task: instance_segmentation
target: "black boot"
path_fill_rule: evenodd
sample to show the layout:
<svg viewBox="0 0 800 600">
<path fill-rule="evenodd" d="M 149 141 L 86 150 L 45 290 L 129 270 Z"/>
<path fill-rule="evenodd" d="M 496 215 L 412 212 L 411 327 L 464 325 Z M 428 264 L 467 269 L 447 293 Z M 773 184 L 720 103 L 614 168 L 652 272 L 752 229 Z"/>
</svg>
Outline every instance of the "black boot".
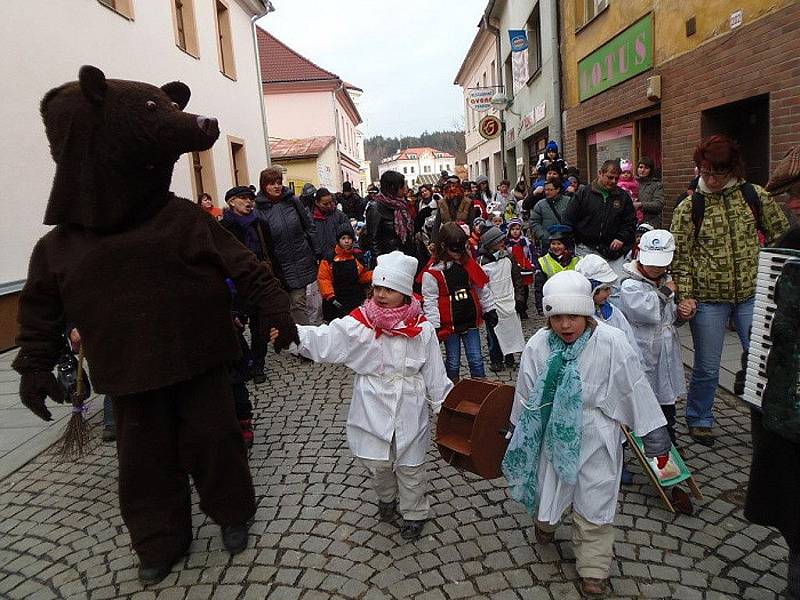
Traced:
<svg viewBox="0 0 800 600">
<path fill-rule="evenodd" d="M 238 524 L 223 526 L 221 528 L 223 544 L 227 551 L 232 555 L 240 553 L 247 547 L 249 524 L 247 523 Z"/>
<path fill-rule="evenodd" d="M 401 532 L 401 538 L 408 540 L 415 540 L 419 538 L 425 523 L 425 520 L 404 520 Z"/>
<path fill-rule="evenodd" d="M 171 571 L 172 567 L 174 563 L 170 563 L 166 564 L 154 565 L 146 566 L 143 564 L 139 566 L 138 573 L 138 578 L 141 584 L 146 587 L 157 584 L 167 577 Z"/>
</svg>

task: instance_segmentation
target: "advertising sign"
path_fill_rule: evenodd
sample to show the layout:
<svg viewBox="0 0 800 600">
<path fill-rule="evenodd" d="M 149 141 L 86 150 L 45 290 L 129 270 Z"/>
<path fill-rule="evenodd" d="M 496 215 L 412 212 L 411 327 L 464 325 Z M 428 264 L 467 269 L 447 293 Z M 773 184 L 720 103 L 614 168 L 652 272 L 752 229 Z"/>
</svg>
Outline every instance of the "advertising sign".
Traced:
<svg viewBox="0 0 800 600">
<path fill-rule="evenodd" d="M 480 135 L 485 139 L 489 140 L 497 138 L 500 134 L 502 129 L 502 125 L 499 119 L 495 116 L 491 115 L 487 115 L 480 120 L 478 128 Z"/>
<path fill-rule="evenodd" d="M 512 72 L 513 92 L 515 96 L 525 85 L 529 79 L 528 64 L 528 45 L 527 32 L 524 30 L 509 30 L 510 43 L 512 54 Z"/>
<path fill-rule="evenodd" d="M 653 64 L 653 16 L 652 12 L 583 59 L 578 63 L 579 81 L 579 99 L 583 101 L 618 84 L 652 68 Z"/>
<path fill-rule="evenodd" d="M 495 88 L 483 87 L 476 87 L 467 90 L 467 103 L 470 109 L 480 112 L 486 112 L 492 108 L 491 99 L 495 93 Z"/>
</svg>

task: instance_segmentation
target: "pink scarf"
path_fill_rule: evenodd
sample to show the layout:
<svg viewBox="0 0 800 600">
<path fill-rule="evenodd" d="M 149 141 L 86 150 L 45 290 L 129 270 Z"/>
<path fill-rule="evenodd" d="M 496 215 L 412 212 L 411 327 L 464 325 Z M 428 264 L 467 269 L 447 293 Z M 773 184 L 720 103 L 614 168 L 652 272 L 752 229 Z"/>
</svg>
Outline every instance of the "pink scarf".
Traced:
<svg viewBox="0 0 800 600">
<path fill-rule="evenodd" d="M 395 308 L 381 308 L 371 298 L 353 313 L 360 312 L 364 319 L 359 319 L 357 315 L 353 314 L 361 323 L 374 329 L 378 338 L 383 332 L 389 335 L 402 335 L 408 337 L 413 337 L 421 331 L 419 325 L 423 320 L 420 303 L 416 298 L 412 298 L 411 303 Z M 397 327 L 402 323 L 404 327 Z"/>
<path fill-rule="evenodd" d="M 394 211 L 394 226 L 395 232 L 404 244 L 409 237 L 413 236 L 414 230 L 414 221 L 409 210 L 409 206 L 405 198 L 396 198 L 379 194 L 375 197 L 377 202 L 386 206 Z"/>
</svg>

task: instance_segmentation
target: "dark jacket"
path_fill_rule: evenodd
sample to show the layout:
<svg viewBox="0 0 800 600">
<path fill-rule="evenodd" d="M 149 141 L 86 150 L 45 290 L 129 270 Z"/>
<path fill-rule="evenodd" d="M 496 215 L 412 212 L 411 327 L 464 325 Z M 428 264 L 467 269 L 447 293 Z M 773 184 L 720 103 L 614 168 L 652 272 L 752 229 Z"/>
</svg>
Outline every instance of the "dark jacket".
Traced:
<svg viewBox="0 0 800 600">
<path fill-rule="evenodd" d="M 638 178 L 639 186 L 639 190 L 638 201 L 642 203 L 642 210 L 644 214 L 643 222 L 651 225 L 657 229 L 661 228 L 662 220 L 662 214 L 664 206 L 664 191 L 662 182 L 651 177 L 645 178 Z"/>
<path fill-rule="evenodd" d="M 348 196 L 340 192 L 335 195 L 335 200 L 337 204 L 341 204 L 341 211 L 350 219 L 362 220 L 364 213 L 366 202 L 355 192 L 353 192 Z"/>
<path fill-rule="evenodd" d="M 241 243 L 255 254 L 259 261 L 268 263 L 272 271 L 269 249 L 270 244 L 269 239 L 269 232 L 265 224 L 260 219 L 256 218 L 253 222 L 251 226 L 257 242 L 252 248 L 248 241 L 248 233 L 242 225 L 234 218 L 229 209 L 223 211 L 223 217 L 219 222 L 222 227 L 228 231 Z"/>
<path fill-rule="evenodd" d="M 634 241 L 636 225 L 636 216 L 632 201 L 628 193 L 616 186 L 609 192 L 608 197 L 604 198 L 595 182 L 576 193 L 565 212 L 565 223 L 573 227 L 576 243 L 588 246 L 606 259 L 614 260 L 627 253 Z M 624 245 L 620 250 L 612 251 L 609 246 L 614 239 L 622 241 Z"/>
<path fill-rule="evenodd" d="M 335 247 L 337 243 L 337 232 L 341 229 L 343 225 L 350 225 L 350 220 L 342 211 L 335 209 L 332 213 L 325 215 L 322 214 L 315 208 L 312 214 L 312 218 L 314 225 L 316 242 L 321 251 L 323 256 L 333 253 Z"/>
<path fill-rule="evenodd" d="M 79 331 L 96 392 L 125 395 L 149 391 L 187 380 L 241 355 L 231 318 L 231 295 L 225 278 L 232 279 L 237 289 L 256 309 L 266 329 L 273 316 L 289 312 L 289 299 L 267 267 L 220 226 L 215 219 L 185 199 L 172 197 L 160 211 L 140 224 L 118 232 L 100 234 L 70 225 L 58 225 L 37 242 L 31 258 L 27 282 L 20 296 L 18 354 L 13 366 L 19 373 L 51 371 L 61 351 L 64 314 L 69 315 Z"/>
<path fill-rule="evenodd" d="M 373 264 L 378 256 L 397 250 L 401 251 L 410 256 L 415 256 L 415 245 L 413 231 L 403 243 L 395 231 L 394 222 L 394 210 L 381 203 L 376 201 L 368 208 L 366 216 L 366 224 L 360 242 L 361 248 L 366 251 L 370 250 Z"/>
<path fill-rule="evenodd" d="M 289 188 L 284 187 L 281 199 L 273 204 L 261 191 L 256 197 L 256 209 L 260 218 L 266 225 L 269 231 L 271 243 L 271 255 L 273 259 L 273 269 L 287 290 L 301 289 L 316 280 L 318 259 L 321 255 L 316 239 L 314 225 L 309 215 Z"/>
</svg>

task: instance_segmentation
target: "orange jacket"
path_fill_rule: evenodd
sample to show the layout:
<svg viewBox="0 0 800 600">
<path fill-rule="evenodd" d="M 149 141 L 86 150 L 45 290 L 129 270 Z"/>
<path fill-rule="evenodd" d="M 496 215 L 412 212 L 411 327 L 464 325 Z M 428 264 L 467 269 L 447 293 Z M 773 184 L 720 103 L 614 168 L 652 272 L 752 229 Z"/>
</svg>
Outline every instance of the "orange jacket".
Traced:
<svg viewBox="0 0 800 600">
<path fill-rule="evenodd" d="M 327 258 L 320 261 L 318 273 L 318 284 L 322 297 L 327 300 L 333 300 L 336 296 L 334 288 L 332 262 L 336 262 L 350 260 L 355 260 L 358 272 L 358 281 L 362 284 L 370 284 L 372 280 L 372 271 L 368 270 L 360 261 L 356 259 L 353 251 L 347 251 L 343 249 L 337 244 L 334 248 L 334 255 L 331 260 Z"/>
</svg>

